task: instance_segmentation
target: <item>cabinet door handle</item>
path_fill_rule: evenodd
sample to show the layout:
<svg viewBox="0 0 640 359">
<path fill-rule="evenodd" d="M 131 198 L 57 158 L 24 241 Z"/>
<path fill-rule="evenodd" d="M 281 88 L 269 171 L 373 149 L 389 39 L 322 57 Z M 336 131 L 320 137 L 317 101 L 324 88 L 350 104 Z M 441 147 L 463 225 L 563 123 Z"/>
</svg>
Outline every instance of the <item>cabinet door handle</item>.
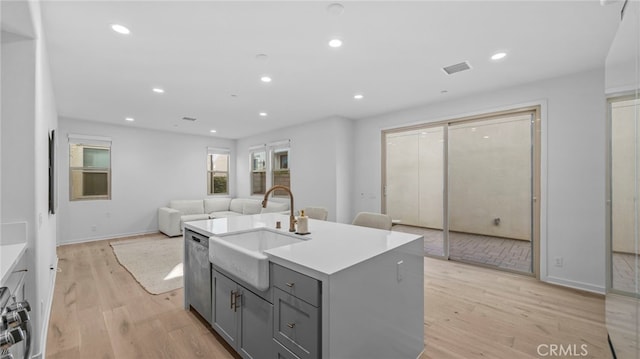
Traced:
<svg viewBox="0 0 640 359">
<path fill-rule="evenodd" d="M 237 309 L 241 303 L 242 294 L 236 291 L 234 303 L 234 312 L 238 311 L 237 310 Z"/>
<path fill-rule="evenodd" d="M 295 327 L 295 323 L 287 323 L 287 326 L 290 328 L 294 328 Z"/>
<path fill-rule="evenodd" d="M 233 289 L 230 293 L 230 309 L 234 309 L 235 305 L 235 303 L 236 295 L 235 297 L 236 291 L 234 290 Z"/>
<path fill-rule="evenodd" d="M 287 286 L 291 288 L 292 287 L 294 287 L 295 283 L 293 282 L 289 282 L 285 283 Z"/>
</svg>

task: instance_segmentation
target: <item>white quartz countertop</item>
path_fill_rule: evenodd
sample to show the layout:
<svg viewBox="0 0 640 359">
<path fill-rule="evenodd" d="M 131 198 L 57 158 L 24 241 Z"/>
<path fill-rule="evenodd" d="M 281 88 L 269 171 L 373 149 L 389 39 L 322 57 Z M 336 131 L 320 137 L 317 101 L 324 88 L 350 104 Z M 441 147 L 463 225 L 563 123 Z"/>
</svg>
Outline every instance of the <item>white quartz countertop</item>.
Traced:
<svg viewBox="0 0 640 359">
<path fill-rule="evenodd" d="M 417 240 L 422 240 L 422 236 L 392 231 L 381 230 L 332 222 L 309 219 L 309 228 L 310 234 L 299 237 L 307 240 L 301 242 L 264 251 L 271 261 L 281 264 L 294 264 L 324 275 L 331 275 L 373 257 Z M 226 218 L 186 222 L 185 226 L 199 233 L 210 236 L 265 227 L 274 229 L 276 221 L 280 221 L 282 225 L 281 231 L 288 232 L 289 216 L 275 213 L 238 216 Z"/>
<path fill-rule="evenodd" d="M 24 253 L 26 249 L 26 243 L 20 243 L 16 244 L 0 244 L 0 285 L 4 284 L 11 273 L 15 267 L 21 257 Z"/>
</svg>

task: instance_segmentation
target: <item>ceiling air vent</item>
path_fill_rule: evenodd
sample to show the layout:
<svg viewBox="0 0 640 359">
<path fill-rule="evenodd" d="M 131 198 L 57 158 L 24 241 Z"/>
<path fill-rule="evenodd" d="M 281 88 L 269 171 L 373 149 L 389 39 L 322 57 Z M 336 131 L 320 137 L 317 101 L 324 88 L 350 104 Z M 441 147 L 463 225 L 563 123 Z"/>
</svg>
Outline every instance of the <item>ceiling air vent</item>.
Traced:
<svg viewBox="0 0 640 359">
<path fill-rule="evenodd" d="M 445 67 L 443 69 L 444 72 L 450 75 L 459 72 L 471 69 L 469 63 L 465 61 L 466 62 L 463 62 Z"/>
<path fill-rule="evenodd" d="M 190 117 L 186 117 L 186 116 L 182 118 L 182 120 L 194 122 L 196 121 L 196 118 Z"/>
</svg>

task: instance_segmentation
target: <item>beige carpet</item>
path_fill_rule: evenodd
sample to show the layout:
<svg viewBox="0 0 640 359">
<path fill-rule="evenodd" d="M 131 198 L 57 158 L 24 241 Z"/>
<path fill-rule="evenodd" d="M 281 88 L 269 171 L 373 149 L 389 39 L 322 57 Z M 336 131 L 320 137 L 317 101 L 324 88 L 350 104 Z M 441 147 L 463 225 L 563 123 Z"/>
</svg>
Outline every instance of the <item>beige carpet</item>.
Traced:
<svg viewBox="0 0 640 359">
<path fill-rule="evenodd" d="M 118 261 L 125 267 L 142 286 L 145 290 L 152 294 L 160 294 L 183 287 L 183 237 L 168 238 L 163 235 L 151 237 L 114 242 L 110 244 Z"/>
</svg>

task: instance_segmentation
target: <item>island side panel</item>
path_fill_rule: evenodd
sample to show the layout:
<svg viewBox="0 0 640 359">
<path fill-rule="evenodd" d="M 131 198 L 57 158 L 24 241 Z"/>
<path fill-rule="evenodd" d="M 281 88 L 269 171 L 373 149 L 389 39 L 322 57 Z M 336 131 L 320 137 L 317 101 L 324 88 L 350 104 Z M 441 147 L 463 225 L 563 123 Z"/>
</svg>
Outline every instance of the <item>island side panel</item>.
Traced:
<svg viewBox="0 0 640 359">
<path fill-rule="evenodd" d="M 191 276 L 186 269 L 190 267 L 190 259 L 188 253 L 187 234 L 187 230 L 185 227 L 183 230 L 183 284 L 184 292 L 183 296 L 184 302 L 184 309 L 188 311 L 190 308 L 190 302 L 191 294 L 188 288 L 190 287 L 189 282 L 191 280 Z"/>
<path fill-rule="evenodd" d="M 329 333 L 329 358 L 377 358 L 416 359 L 424 349 L 424 309 L 423 238 L 420 238 L 386 253 L 377 256 L 330 276 L 328 298 Z"/>
</svg>

